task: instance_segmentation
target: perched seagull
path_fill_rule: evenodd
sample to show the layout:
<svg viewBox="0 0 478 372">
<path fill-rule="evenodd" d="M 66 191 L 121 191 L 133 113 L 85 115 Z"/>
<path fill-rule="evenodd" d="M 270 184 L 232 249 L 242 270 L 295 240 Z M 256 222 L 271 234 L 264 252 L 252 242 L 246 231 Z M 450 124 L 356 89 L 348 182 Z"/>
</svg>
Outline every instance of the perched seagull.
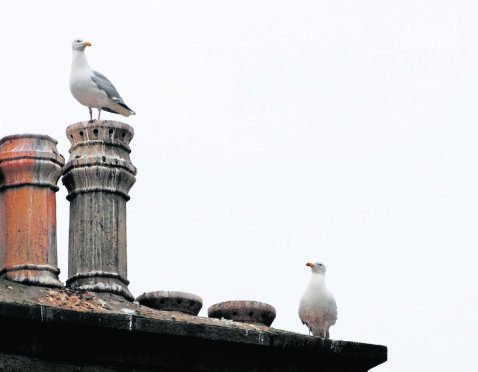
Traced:
<svg viewBox="0 0 478 372">
<path fill-rule="evenodd" d="M 311 263 L 309 262 L 305 265 L 310 267 L 312 271 L 310 280 L 306 289 L 300 300 L 299 309 L 299 316 L 303 324 L 305 324 L 313 335 L 325 338 L 329 338 L 329 330 L 330 326 L 334 325 L 337 319 L 337 307 L 333 295 L 327 288 L 325 284 L 325 277 L 326 267 L 321 263 Z"/>
<path fill-rule="evenodd" d="M 100 118 L 101 110 L 123 115 L 124 116 L 134 115 L 136 113 L 128 107 L 123 101 L 113 84 L 102 74 L 91 69 L 84 52 L 86 47 L 92 45 L 91 43 L 83 40 L 78 39 L 73 41 L 72 45 L 73 55 L 70 78 L 70 90 L 74 97 L 83 105 L 88 106 L 90 117 L 90 121 L 92 121 L 92 108 L 98 108 L 98 121 Z"/>
</svg>

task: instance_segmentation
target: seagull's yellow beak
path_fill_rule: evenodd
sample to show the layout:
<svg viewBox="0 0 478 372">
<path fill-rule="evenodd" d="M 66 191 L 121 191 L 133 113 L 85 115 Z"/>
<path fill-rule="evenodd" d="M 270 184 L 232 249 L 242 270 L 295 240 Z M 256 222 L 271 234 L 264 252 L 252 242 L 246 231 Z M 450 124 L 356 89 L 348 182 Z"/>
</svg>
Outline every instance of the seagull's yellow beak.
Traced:
<svg viewBox="0 0 478 372">
<path fill-rule="evenodd" d="M 82 45 L 86 47 L 88 46 L 92 46 L 93 45 L 89 42 L 86 42 Z"/>
<path fill-rule="evenodd" d="M 315 265 L 312 263 L 308 262 L 307 261 L 306 266 L 312 267 Z"/>
</svg>

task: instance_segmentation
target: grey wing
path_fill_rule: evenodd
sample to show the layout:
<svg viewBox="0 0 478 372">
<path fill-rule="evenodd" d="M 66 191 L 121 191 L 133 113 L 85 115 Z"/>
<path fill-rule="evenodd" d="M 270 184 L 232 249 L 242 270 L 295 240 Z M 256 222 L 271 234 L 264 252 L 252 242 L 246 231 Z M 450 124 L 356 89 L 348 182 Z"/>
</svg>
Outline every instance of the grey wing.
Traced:
<svg viewBox="0 0 478 372">
<path fill-rule="evenodd" d="M 330 303 L 331 304 L 332 314 L 331 314 L 334 319 L 334 324 L 337 318 L 338 312 L 336 303 L 334 297 L 332 296 Z"/>
<path fill-rule="evenodd" d="M 114 86 L 104 75 L 98 72 L 94 71 L 93 70 L 93 74 L 92 79 L 97 86 L 106 93 L 109 98 L 117 102 L 118 103 L 123 103 L 123 100 Z"/>
<path fill-rule="evenodd" d="M 129 108 L 125 103 L 112 83 L 102 74 L 96 71 L 93 71 L 92 81 L 102 90 L 106 93 L 108 97 L 121 106 L 128 110 L 134 115 L 134 111 Z M 102 107 L 103 110 L 115 113 L 119 113 L 107 107 Z"/>
</svg>

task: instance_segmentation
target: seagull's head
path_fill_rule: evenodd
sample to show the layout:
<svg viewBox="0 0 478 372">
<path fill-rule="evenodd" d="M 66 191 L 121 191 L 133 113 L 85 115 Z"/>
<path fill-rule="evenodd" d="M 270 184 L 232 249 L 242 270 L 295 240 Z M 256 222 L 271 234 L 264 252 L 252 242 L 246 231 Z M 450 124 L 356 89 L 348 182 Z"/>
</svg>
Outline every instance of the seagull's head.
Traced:
<svg viewBox="0 0 478 372">
<path fill-rule="evenodd" d="M 72 47 L 73 51 L 84 51 L 85 47 L 93 45 L 91 43 L 81 39 L 75 39 L 72 43 Z"/>
<path fill-rule="evenodd" d="M 326 269 L 325 265 L 319 262 L 315 263 L 313 263 L 307 262 L 306 265 L 310 267 L 313 273 L 320 273 L 325 274 L 326 270 Z"/>
</svg>

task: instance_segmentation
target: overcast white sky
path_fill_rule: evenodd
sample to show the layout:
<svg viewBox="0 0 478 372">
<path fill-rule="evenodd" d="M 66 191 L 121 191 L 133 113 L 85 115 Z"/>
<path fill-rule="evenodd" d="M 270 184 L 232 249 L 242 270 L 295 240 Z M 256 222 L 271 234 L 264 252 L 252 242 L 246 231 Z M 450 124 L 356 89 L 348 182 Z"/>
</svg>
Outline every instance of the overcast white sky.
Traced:
<svg viewBox="0 0 478 372">
<path fill-rule="evenodd" d="M 373 371 L 471 371 L 476 368 L 477 302 L 476 286 L 478 209 L 478 3 L 470 0 L 335 1 L 40 1 L 5 2 L 0 13 L 1 54 L 0 65 L 0 136 L 26 132 L 50 135 L 59 141 L 58 149 L 68 159 L 67 125 L 88 119 L 88 110 L 73 99 L 68 86 L 72 39 L 84 38 L 94 45 L 86 51 L 92 67 L 108 76 L 137 116 L 126 118 L 104 112 L 103 118 L 123 121 L 135 127 L 131 158 L 139 173 L 128 204 L 128 256 L 130 288 L 135 296 L 151 290 L 180 290 L 194 293 L 204 298 L 203 317 L 211 304 L 232 299 L 250 299 L 269 303 L 278 309 L 274 327 L 306 334 L 297 316 L 298 301 L 310 277 L 307 261 L 323 261 L 328 267 L 327 280 L 339 306 L 339 319 L 331 331 L 332 338 L 388 345 L 389 361 Z M 58 250 L 62 282 L 67 278 L 68 203 L 63 185 L 58 195 Z"/>
</svg>

